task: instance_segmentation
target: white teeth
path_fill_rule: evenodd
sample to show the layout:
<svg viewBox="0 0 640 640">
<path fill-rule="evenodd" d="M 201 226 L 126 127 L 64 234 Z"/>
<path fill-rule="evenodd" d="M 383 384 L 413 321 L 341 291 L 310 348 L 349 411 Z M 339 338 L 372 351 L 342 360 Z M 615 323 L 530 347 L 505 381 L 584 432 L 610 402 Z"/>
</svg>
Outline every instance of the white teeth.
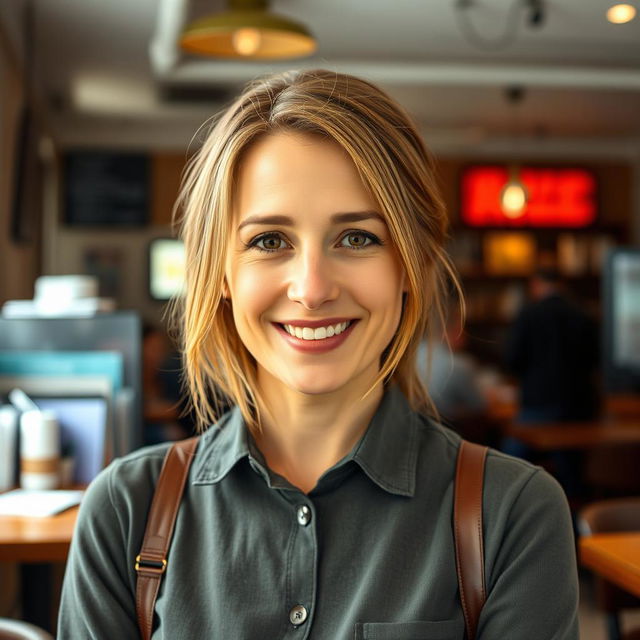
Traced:
<svg viewBox="0 0 640 640">
<path fill-rule="evenodd" d="M 301 327 L 289 325 L 283 325 L 285 329 L 289 334 L 301 339 L 308 340 L 321 340 L 341 333 L 350 325 L 350 321 L 346 321 L 335 325 L 330 325 L 313 329 L 309 327 Z"/>
</svg>

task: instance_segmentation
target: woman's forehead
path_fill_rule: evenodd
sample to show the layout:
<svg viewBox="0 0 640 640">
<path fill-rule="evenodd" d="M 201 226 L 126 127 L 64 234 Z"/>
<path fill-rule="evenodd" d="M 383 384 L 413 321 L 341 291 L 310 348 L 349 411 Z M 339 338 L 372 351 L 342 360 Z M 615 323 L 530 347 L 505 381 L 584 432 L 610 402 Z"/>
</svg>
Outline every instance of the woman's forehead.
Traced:
<svg viewBox="0 0 640 640">
<path fill-rule="evenodd" d="M 357 168 L 347 153 L 334 142 L 315 136 L 289 132 L 280 132 L 260 139 L 247 152 L 238 168 L 233 199 L 234 219 L 239 222 L 250 216 L 260 215 L 292 215 L 301 209 L 310 210 L 316 214 L 358 211 L 379 211 L 379 207 L 361 178 Z"/>
</svg>

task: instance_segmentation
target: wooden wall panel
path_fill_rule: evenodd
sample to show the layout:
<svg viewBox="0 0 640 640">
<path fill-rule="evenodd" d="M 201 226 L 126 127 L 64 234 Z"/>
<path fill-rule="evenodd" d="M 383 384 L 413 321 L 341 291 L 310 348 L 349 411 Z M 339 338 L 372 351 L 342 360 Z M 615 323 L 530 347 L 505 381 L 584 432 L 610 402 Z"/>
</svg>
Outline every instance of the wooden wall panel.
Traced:
<svg viewBox="0 0 640 640">
<path fill-rule="evenodd" d="M 186 160 L 185 154 L 166 154 L 158 153 L 152 156 L 151 169 L 151 224 L 155 226 L 171 225 L 172 211 L 180 186 L 181 176 Z"/>
</svg>

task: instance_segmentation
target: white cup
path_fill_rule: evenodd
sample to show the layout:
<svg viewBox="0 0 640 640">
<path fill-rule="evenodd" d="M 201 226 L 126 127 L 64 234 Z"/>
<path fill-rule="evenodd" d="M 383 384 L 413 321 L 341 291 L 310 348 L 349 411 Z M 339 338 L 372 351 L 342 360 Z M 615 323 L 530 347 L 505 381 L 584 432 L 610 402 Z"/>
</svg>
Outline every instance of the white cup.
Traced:
<svg viewBox="0 0 640 640">
<path fill-rule="evenodd" d="M 21 463 L 20 484 L 23 489 L 43 490 L 59 488 L 60 479 L 60 429 L 55 413 L 51 411 L 32 410 L 23 413 L 20 420 L 21 430 L 21 438 L 20 453 Z"/>
<path fill-rule="evenodd" d="M 0 491 L 5 491 L 11 489 L 15 483 L 15 468 L 17 439 L 18 423 L 18 412 L 13 406 L 9 405 L 0 406 Z"/>
</svg>

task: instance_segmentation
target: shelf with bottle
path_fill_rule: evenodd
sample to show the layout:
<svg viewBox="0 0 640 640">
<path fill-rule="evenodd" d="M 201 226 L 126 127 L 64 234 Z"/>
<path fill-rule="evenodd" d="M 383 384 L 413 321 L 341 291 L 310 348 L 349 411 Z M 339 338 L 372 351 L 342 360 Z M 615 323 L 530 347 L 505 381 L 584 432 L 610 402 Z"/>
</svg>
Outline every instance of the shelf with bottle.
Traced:
<svg viewBox="0 0 640 640">
<path fill-rule="evenodd" d="M 571 232 L 564 230 L 527 231 L 458 229 L 452 236 L 449 245 L 449 253 L 463 280 L 528 278 L 537 267 L 555 267 L 566 279 L 592 278 L 600 275 L 606 251 L 620 243 L 620 232 L 599 229 L 591 231 Z"/>
<path fill-rule="evenodd" d="M 562 277 L 568 294 L 597 320 L 601 314 L 601 273 L 606 253 L 611 248 L 624 241 L 623 229 L 601 227 L 573 232 L 565 230 L 553 229 L 515 231 L 507 229 L 471 229 L 464 227 L 454 230 L 449 248 L 450 254 L 460 277 L 467 307 L 465 330 L 469 338 L 468 349 L 481 361 L 499 366 L 509 326 L 528 299 L 529 280 L 537 268 L 555 268 Z"/>
</svg>

